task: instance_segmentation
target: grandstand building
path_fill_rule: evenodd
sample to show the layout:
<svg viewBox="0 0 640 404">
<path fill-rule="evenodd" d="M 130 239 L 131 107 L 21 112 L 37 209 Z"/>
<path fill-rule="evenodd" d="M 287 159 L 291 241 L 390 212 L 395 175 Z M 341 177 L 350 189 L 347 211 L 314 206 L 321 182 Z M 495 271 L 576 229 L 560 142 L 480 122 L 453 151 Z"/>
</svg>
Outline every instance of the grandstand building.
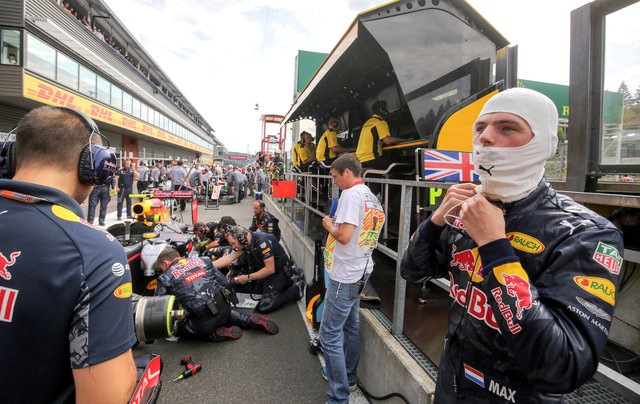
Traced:
<svg viewBox="0 0 640 404">
<path fill-rule="evenodd" d="M 118 156 L 150 161 L 176 158 L 191 161 L 199 157 L 204 161 L 211 161 L 225 150 L 224 146 L 216 137 L 212 127 L 189 102 L 102 0 L 0 0 L 0 121 L 0 132 L 9 132 L 24 114 L 35 107 L 45 104 L 77 108 L 94 119 Z"/>
</svg>

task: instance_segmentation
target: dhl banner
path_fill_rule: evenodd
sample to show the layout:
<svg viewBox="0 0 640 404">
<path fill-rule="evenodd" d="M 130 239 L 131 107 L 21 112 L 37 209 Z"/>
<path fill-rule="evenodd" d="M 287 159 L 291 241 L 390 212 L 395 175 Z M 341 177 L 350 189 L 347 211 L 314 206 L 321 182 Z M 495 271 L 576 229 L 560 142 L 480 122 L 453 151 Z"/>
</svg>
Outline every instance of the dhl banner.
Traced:
<svg viewBox="0 0 640 404">
<path fill-rule="evenodd" d="M 146 137 L 156 140 L 160 140 L 209 155 L 212 151 L 202 147 L 177 136 L 168 133 L 156 127 L 142 121 L 129 117 L 114 109 L 108 108 L 91 100 L 81 97 L 74 93 L 56 86 L 25 73 L 24 76 L 24 97 L 53 106 L 64 106 L 76 109 L 81 111 L 95 120 L 104 122 L 129 130 L 136 132 Z"/>
</svg>

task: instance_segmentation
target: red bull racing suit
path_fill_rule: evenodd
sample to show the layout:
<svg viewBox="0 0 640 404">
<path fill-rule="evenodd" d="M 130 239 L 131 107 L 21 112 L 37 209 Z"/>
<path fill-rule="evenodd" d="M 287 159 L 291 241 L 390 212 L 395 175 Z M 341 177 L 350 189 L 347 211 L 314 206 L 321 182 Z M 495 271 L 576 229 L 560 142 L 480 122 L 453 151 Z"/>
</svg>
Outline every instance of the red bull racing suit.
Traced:
<svg viewBox="0 0 640 404">
<path fill-rule="evenodd" d="M 612 319 L 622 260 L 622 240 L 620 232 L 607 220 L 555 191 L 543 181 L 531 194 L 522 200 L 500 206 L 505 213 L 506 237 L 478 248 L 462 228 L 436 226 L 428 220 L 422 223 L 413 236 L 402 259 L 402 276 L 409 281 L 448 276 L 450 283 L 450 307 L 445 346 L 440 360 L 436 392 L 436 402 L 503 402 L 507 403 L 540 402 L 562 402 L 562 394 L 575 390 L 595 373 L 599 356 L 603 353 Z"/>
<path fill-rule="evenodd" d="M 159 296 L 170 294 L 174 295 L 187 312 L 187 316 L 178 322 L 175 334 L 180 337 L 188 337 L 206 340 L 217 341 L 222 340 L 213 333 L 218 328 L 224 325 L 236 325 L 246 329 L 251 327 L 250 315 L 232 310 L 223 290 L 228 286 L 228 281 L 225 276 L 212 265 L 212 260 L 208 257 L 177 258 L 167 270 L 158 276 L 158 285 L 154 295 Z"/>
</svg>

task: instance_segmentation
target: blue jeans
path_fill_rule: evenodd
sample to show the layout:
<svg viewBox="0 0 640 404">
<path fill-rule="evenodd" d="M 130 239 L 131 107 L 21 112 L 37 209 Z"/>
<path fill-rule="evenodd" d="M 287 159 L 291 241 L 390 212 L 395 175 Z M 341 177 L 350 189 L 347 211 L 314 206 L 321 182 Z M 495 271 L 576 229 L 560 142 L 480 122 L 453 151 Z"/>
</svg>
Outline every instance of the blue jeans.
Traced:
<svg viewBox="0 0 640 404">
<path fill-rule="evenodd" d="M 93 225 L 97 205 L 100 203 L 99 216 L 99 224 L 104 225 L 107 212 L 108 205 L 111 198 L 109 194 L 109 187 L 103 185 L 101 186 L 95 186 L 89 196 L 89 201 L 87 213 L 87 221 Z"/>
<path fill-rule="evenodd" d="M 356 374 L 360 353 L 360 327 L 359 306 L 360 300 L 359 289 L 360 283 L 341 283 L 331 279 L 325 294 L 323 315 L 320 327 L 320 340 L 325 361 L 329 388 L 327 394 L 327 403 L 349 403 L 349 386 L 357 382 Z"/>
</svg>

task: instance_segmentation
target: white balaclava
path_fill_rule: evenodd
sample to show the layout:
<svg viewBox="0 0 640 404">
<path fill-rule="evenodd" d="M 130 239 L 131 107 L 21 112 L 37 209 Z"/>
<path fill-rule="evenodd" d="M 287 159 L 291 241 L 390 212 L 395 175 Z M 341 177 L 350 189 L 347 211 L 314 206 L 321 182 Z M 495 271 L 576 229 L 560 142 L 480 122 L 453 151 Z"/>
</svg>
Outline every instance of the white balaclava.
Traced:
<svg viewBox="0 0 640 404">
<path fill-rule="evenodd" d="M 558 117 L 557 110 L 553 102 L 546 96 L 533 90 L 522 88 L 512 88 L 499 93 L 490 99 L 483 108 L 478 119 L 484 115 L 498 112 L 515 114 L 525 120 L 529 125 L 533 133 L 533 138 L 529 143 L 518 147 L 483 147 L 478 140 L 478 136 L 474 135 L 473 144 L 474 167 L 480 178 L 481 184 L 475 190 L 490 199 L 505 202 L 513 202 L 523 198 L 533 191 L 544 176 L 545 161 L 556 153 L 558 139 L 557 134 Z"/>
</svg>

